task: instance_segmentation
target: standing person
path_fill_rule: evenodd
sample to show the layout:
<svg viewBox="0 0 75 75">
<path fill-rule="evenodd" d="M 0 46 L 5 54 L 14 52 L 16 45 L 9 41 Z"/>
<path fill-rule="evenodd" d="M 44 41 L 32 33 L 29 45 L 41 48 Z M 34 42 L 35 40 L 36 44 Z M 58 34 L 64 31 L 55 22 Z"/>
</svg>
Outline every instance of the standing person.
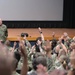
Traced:
<svg viewBox="0 0 75 75">
<path fill-rule="evenodd" d="M 5 42 L 8 35 L 7 26 L 2 23 L 2 19 L 0 17 L 0 41 Z"/>
</svg>

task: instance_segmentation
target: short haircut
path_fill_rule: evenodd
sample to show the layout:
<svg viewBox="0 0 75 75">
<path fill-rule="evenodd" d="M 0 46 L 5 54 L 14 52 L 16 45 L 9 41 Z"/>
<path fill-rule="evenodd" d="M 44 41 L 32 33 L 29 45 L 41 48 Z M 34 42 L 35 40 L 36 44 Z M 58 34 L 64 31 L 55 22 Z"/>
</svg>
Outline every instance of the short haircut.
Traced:
<svg viewBox="0 0 75 75">
<path fill-rule="evenodd" d="M 0 43 L 0 75 L 11 75 L 12 71 L 12 66 L 13 68 L 12 63 L 14 59 L 14 56 L 13 58 L 14 54 L 14 53 L 9 51 L 7 47 L 8 46 L 4 46 L 6 45 Z"/>
<path fill-rule="evenodd" d="M 45 57 L 41 56 L 38 57 L 33 59 L 32 66 L 33 64 L 33 69 L 36 70 L 37 70 L 37 65 L 42 64 L 42 65 L 47 67 L 47 61 Z"/>
</svg>

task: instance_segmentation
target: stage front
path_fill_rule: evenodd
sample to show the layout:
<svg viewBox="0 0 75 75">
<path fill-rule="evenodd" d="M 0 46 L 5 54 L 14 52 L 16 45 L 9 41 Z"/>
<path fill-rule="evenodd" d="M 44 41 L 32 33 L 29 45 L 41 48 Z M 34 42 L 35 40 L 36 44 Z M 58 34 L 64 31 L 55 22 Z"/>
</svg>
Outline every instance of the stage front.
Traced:
<svg viewBox="0 0 75 75">
<path fill-rule="evenodd" d="M 39 34 L 38 28 L 19 28 L 21 29 L 15 28 L 11 28 L 13 29 L 8 29 L 8 38 L 7 39 L 11 41 L 18 41 L 17 37 L 21 35 L 21 33 L 28 33 L 29 36 L 26 38 L 30 41 L 35 41 L 37 37 L 40 37 L 40 32 Z M 75 36 L 75 29 L 68 29 L 64 28 L 66 29 L 62 28 L 42 28 L 42 30 L 45 40 L 49 39 L 50 40 L 53 38 L 52 35 L 53 32 L 55 32 L 55 36 L 57 40 L 64 32 L 65 32 L 69 33 L 68 34 L 71 38 Z"/>
</svg>

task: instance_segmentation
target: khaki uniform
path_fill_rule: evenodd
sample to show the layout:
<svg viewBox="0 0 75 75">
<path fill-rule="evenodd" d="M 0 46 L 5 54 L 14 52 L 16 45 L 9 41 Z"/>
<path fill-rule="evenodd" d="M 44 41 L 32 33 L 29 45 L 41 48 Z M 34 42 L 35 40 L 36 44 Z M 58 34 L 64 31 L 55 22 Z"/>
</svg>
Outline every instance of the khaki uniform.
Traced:
<svg viewBox="0 0 75 75">
<path fill-rule="evenodd" d="M 0 40 L 4 41 L 5 42 L 8 35 L 8 33 L 6 25 L 2 24 L 0 27 Z"/>
</svg>

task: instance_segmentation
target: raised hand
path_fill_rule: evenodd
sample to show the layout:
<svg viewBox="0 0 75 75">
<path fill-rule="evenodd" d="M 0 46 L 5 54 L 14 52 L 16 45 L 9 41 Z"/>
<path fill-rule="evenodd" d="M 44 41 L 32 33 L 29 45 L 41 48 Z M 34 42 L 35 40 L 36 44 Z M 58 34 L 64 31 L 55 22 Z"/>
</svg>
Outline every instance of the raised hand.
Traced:
<svg viewBox="0 0 75 75">
<path fill-rule="evenodd" d="M 55 32 L 54 33 L 53 31 L 52 36 L 55 37 Z"/>
<path fill-rule="evenodd" d="M 27 55 L 25 46 L 22 40 L 21 42 L 20 40 L 19 44 L 19 48 L 21 53 L 24 58 L 23 61 L 23 65 L 21 71 L 21 75 L 27 75 L 28 68 L 27 65 Z"/>
<path fill-rule="evenodd" d="M 23 39 L 26 40 L 26 36 L 25 34 Z"/>
<path fill-rule="evenodd" d="M 41 28 L 40 27 L 38 28 L 39 32 L 41 32 Z"/>
<path fill-rule="evenodd" d="M 75 43 L 74 42 L 70 44 L 70 47 L 73 49 L 75 49 Z"/>
<path fill-rule="evenodd" d="M 19 35 L 17 35 L 17 40 L 20 41 L 21 41 L 21 36 Z"/>
<path fill-rule="evenodd" d="M 23 41 L 20 41 L 19 44 L 20 51 L 23 56 L 26 57 L 27 56 L 26 51 L 26 49 Z"/>
<path fill-rule="evenodd" d="M 45 43 L 45 46 L 42 47 L 46 50 L 50 50 L 51 48 L 51 44 L 49 40 L 48 39 Z"/>
<path fill-rule="evenodd" d="M 14 48 L 17 44 L 17 42 L 14 42 Z"/>
</svg>

